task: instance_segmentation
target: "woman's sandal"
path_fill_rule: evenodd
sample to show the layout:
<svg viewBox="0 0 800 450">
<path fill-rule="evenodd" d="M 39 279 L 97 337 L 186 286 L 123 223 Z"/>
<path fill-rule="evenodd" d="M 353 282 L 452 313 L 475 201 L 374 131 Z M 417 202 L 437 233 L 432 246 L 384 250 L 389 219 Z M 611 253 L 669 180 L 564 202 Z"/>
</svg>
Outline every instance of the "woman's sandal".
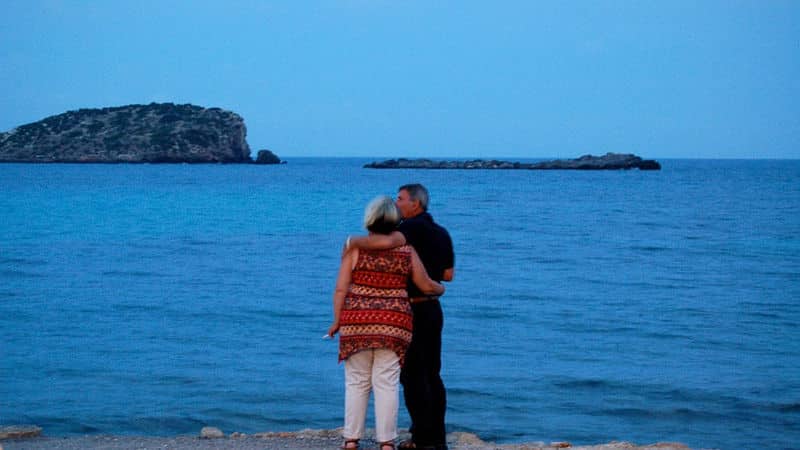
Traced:
<svg viewBox="0 0 800 450">
<path fill-rule="evenodd" d="M 341 447 L 342 450 L 358 450 L 359 448 L 359 439 L 347 439 Z M 352 446 L 348 445 L 351 444 L 356 444 Z"/>
<path fill-rule="evenodd" d="M 396 450 L 396 447 L 393 441 L 387 441 L 387 442 L 383 442 L 379 443 L 379 450 Z"/>
</svg>

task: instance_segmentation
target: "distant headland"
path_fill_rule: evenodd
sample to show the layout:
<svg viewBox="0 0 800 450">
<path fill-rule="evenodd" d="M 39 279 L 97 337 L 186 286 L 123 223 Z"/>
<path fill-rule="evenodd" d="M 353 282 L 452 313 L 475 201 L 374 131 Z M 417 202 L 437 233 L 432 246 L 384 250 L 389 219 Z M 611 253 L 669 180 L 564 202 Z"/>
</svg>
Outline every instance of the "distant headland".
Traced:
<svg viewBox="0 0 800 450">
<path fill-rule="evenodd" d="M 387 169 L 510 169 L 533 170 L 626 170 L 637 168 L 641 170 L 661 170 L 661 164 L 654 160 L 645 160 L 638 156 L 631 154 L 608 153 L 602 156 L 585 155 L 576 159 L 556 160 L 532 163 L 526 163 L 492 160 L 446 161 L 423 159 L 393 159 L 366 164 L 364 168 Z"/>
<path fill-rule="evenodd" d="M 36 122 L 20 126 L 8 132 L 0 133 L 0 162 L 137 163 L 242 163 L 275 164 L 281 163 L 280 159 L 268 150 L 260 150 L 255 161 L 251 158 L 244 121 L 238 114 L 218 108 L 206 108 L 190 104 L 153 103 L 146 105 L 133 105 L 95 109 L 81 109 L 52 116 Z"/>
</svg>

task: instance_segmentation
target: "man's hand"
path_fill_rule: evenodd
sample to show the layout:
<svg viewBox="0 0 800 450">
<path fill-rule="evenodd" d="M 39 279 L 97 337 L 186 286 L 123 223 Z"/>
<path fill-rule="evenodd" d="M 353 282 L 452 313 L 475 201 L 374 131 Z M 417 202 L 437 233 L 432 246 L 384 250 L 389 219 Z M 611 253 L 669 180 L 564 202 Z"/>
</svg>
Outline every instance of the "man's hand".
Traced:
<svg viewBox="0 0 800 450">
<path fill-rule="evenodd" d="M 447 268 L 449 269 L 445 269 L 442 276 L 442 280 L 445 281 L 452 281 L 454 276 L 454 268 Z"/>
</svg>

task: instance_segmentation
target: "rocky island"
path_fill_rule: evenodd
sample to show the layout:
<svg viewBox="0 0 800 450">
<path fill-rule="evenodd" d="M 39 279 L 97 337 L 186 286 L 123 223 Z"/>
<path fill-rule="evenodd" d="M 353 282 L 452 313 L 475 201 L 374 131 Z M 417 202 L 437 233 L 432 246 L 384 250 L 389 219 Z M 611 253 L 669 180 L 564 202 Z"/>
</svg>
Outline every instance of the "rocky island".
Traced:
<svg viewBox="0 0 800 450">
<path fill-rule="evenodd" d="M 0 133 L 0 162 L 139 163 L 253 163 L 247 141 L 244 120 L 236 113 L 218 108 L 206 108 L 189 104 L 153 103 L 146 105 L 133 105 L 95 109 L 80 109 L 49 117 L 40 121 L 20 126 L 8 132 Z M 261 150 L 255 163 L 275 164 L 281 161 L 268 150 Z"/>
<path fill-rule="evenodd" d="M 444 161 L 425 159 L 394 159 L 366 164 L 364 168 L 389 169 L 511 169 L 534 170 L 627 170 L 635 168 L 642 170 L 661 170 L 660 164 L 654 160 L 644 160 L 638 156 L 631 154 L 608 153 L 602 156 L 585 155 L 576 159 L 558 160 L 530 163 L 525 163 L 494 160 Z"/>
</svg>

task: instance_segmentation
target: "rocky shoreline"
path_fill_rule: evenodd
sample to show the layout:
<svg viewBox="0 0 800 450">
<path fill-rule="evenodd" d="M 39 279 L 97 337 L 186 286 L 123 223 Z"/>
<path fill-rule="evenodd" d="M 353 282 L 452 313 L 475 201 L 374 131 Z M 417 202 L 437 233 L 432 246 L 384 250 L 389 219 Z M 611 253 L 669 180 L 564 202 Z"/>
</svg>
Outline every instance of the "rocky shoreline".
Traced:
<svg viewBox="0 0 800 450">
<path fill-rule="evenodd" d="M 151 436 L 120 436 L 96 435 L 69 437 L 51 437 L 41 436 L 41 429 L 37 427 L 18 427 L 0 427 L 0 450 L 41 450 L 45 449 L 82 450 L 104 449 L 113 450 L 128 450 L 150 448 L 181 450 L 227 449 L 232 450 L 276 450 L 280 449 L 309 450 L 339 449 L 342 443 L 341 429 L 327 430 L 303 430 L 295 432 L 267 432 L 248 435 L 241 433 L 233 433 L 226 435 L 219 429 L 212 427 L 206 427 L 196 436 L 155 437 Z M 587 450 L 692 450 L 683 444 L 664 442 L 645 445 L 639 445 L 627 442 L 613 442 L 605 444 L 584 446 L 573 446 L 568 442 L 538 442 L 514 444 L 497 444 L 484 441 L 474 434 L 462 432 L 448 433 L 448 445 L 451 450 L 551 450 L 562 449 Z M 367 435 L 361 442 L 361 449 L 378 448 L 372 430 L 368 430 Z M 25 429 L 34 432 L 24 437 L 18 433 Z M 12 435 L 3 433 L 10 428 L 14 428 Z M 400 440 L 408 438 L 408 434 L 400 436 Z"/>
<path fill-rule="evenodd" d="M 609 153 L 602 156 L 585 155 L 575 159 L 556 160 L 532 163 L 525 163 L 496 160 L 447 161 L 424 159 L 393 159 L 366 164 L 363 168 L 386 169 L 473 169 L 534 170 L 629 170 L 635 168 L 641 170 L 661 170 L 661 164 L 654 160 L 645 160 L 638 156 L 631 154 Z"/>
</svg>

